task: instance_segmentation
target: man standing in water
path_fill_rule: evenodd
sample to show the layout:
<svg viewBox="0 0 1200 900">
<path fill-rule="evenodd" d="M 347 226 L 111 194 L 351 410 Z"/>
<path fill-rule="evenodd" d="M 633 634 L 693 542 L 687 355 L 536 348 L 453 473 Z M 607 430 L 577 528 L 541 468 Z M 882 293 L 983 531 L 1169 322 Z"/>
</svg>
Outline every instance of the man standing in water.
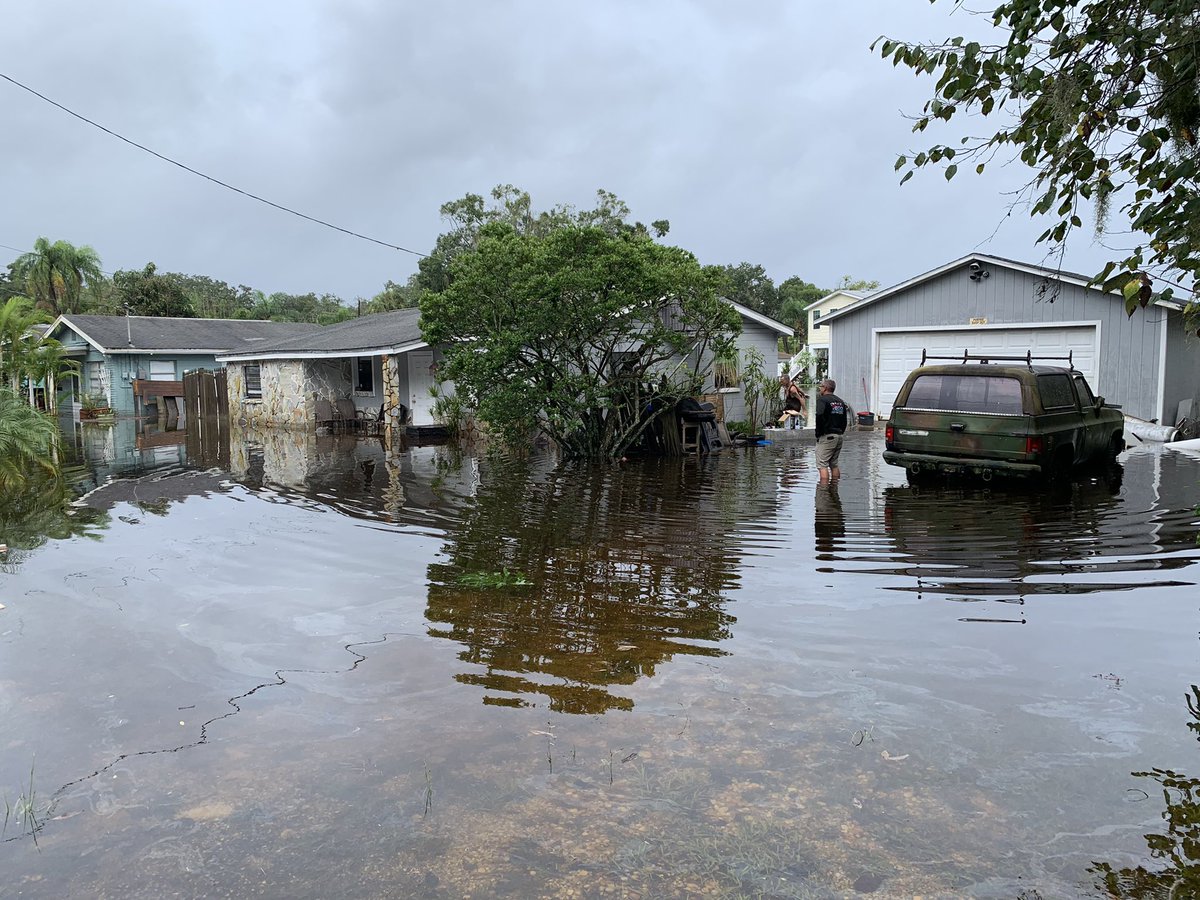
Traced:
<svg viewBox="0 0 1200 900">
<path fill-rule="evenodd" d="M 836 384 L 833 379 L 827 378 L 821 381 L 815 409 L 816 457 L 820 484 L 827 484 L 840 478 L 840 470 L 838 463 L 848 419 L 846 403 L 835 394 Z"/>
</svg>

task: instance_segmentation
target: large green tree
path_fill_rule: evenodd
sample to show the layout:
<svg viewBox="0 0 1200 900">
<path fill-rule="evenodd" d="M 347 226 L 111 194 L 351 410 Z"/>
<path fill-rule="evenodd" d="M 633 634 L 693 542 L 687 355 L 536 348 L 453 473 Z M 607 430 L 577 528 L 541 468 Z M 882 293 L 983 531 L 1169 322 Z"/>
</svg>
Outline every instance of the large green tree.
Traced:
<svg viewBox="0 0 1200 900">
<path fill-rule="evenodd" d="M 454 384 L 458 398 L 510 443 L 521 445 L 536 429 L 548 434 L 568 457 L 619 458 L 665 409 L 696 390 L 710 352 L 728 354 L 741 323 L 734 309 L 720 299 L 721 272 L 703 268 L 689 252 L 655 242 L 643 229 L 571 223 L 538 234 L 538 229 L 519 230 L 506 221 L 483 225 L 471 250 L 456 254 L 445 289 L 428 294 L 422 302 L 421 328 L 428 342 L 446 347 L 439 376 Z"/>
<path fill-rule="evenodd" d="M 374 296 L 366 305 L 365 312 L 370 313 L 376 313 L 418 307 L 425 290 L 417 284 L 417 278 L 414 274 L 404 285 L 389 280 L 382 291 Z"/>
<path fill-rule="evenodd" d="M 778 320 L 781 306 L 780 294 L 773 281 L 767 274 L 763 266 L 746 262 L 742 262 L 735 266 L 724 266 L 722 270 L 726 281 L 724 291 L 726 298 Z"/>
<path fill-rule="evenodd" d="M 183 289 L 177 281 L 168 276 L 157 273 L 155 264 L 150 262 L 141 270 L 123 270 L 115 272 L 112 280 L 116 298 L 121 307 L 131 315 L 194 318 L 195 313 Z"/>
<path fill-rule="evenodd" d="M 76 246 L 61 240 L 51 243 L 46 237 L 38 237 L 33 250 L 19 257 L 13 265 L 13 279 L 23 285 L 27 294 L 34 299 L 38 307 L 53 315 L 82 312 L 83 294 L 86 285 L 103 279 L 100 267 L 100 260 L 94 249 L 89 246 Z"/>
<path fill-rule="evenodd" d="M 164 273 L 163 277 L 173 281 L 179 286 L 196 316 L 204 318 L 221 318 L 230 319 L 242 317 L 252 308 L 254 298 L 252 289 L 245 285 L 232 286 L 225 282 L 204 275 L 191 275 L 171 272 Z"/>
<path fill-rule="evenodd" d="M 267 295 L 257 290 L 252 292 L 253 304 L 247 314 L 246 318 L 261 319 L 283 322 L 307 322 L 325 325 L 340 322 L 355 316 L 355 310 L 343 305 L 340 298 L 332 294 L 318 294 L 311 292 L 304 294 L 293 294 L 278 292 Z"/>
<path fill-rule="evenodd" d="M 1026 192 L 1032 214 L 1049 220 L 1040 240 L 1061 246 L 1074 229 L 1082 228 L 1090 202 L 1098 234 L 1123 245 L 1095 280 L 1124 293 L 1129 313 L 1150 300 L 1155 290 L 1193 298 L 1200 279 L 1200 193 L 1196 190 L 1200 162 L 1200 14 L 1195 0 L 1008 0 L 989 14 L 997 39 L 988 44 L 958 36 L 932 45 L 882 37 L 874 43 L 885 59 L 936 79 L 933 94 L 912 126 L 920 134 L 932 125 L 959 123 L 959 136 L 897 159 L 905 182 L 920 167 L 941 166 L 948 180 L 965 164 L 981 172 L 995 160 L 1016 157 L 1035 170 Z M 980 118 L 998 122 L 977 138 Z"/>
<path fill-rule="evenodd" d="M 440 291 L 448 287 L 453 277 L 452 263 L 457 256 L 476 247 L 482 230 L 487 224 L 507 223 L 518 235 L 545 236 L 560 228 L 570 225 L 600 228 L 610 235 L 630 230 L 662 237 L 669 231 L 669 223 L 665 220 L 654 221 L 649 227 L 628 221 L 630 210 L 617 196 L 600 188 L 596 194 L 596 204 L 592 209 L 580 210 L 563 203 L 542 211 L 534 211 L 530 194 L 510 184 L 493 187 L 490 202 L 480 195 L 471 193 L 442 205 L 440 212 L 451 228 L 439 236 L 431 253 L 418 262 L 418 271 L 410 283 L 421 290 Z"/>
</svg>

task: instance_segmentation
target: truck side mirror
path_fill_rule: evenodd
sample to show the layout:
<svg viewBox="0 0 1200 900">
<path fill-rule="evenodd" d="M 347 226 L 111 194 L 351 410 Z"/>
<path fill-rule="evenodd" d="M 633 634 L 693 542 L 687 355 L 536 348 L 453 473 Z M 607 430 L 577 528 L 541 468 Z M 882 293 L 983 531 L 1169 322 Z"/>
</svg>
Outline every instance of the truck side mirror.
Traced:
<svg viewBox="0 0 1200 900">
<path fill-rule="evenodd" d="M 1094 400 L 1094 407 L 1098 410 L 1104 407 L 1105 401 L 1104 397 L 1100 396 L 1096 396 Z"/>
</svg>

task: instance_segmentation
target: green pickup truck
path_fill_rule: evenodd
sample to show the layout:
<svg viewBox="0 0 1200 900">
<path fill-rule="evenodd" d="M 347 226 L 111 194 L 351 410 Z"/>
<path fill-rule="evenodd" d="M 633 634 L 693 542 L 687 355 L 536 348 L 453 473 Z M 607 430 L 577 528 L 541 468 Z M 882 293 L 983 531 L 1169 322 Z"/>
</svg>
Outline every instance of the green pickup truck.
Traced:
<svg viewBox="0 0 1200 900">
<path fill-rule="evenodd" d="M 1076 467 L 1090 463 L 1114 461 L 1124 447 L 1124 419 L 1121 411 L 1093 394 L 1083 375 L 1072 367 L 1035 365 L 1030 357 L 1022 364 L 997 364 L 994 357 L 984 362 L 965 354 L 958 364 L 924 365 L 910 373 L 899 392 L 885 430 L 885 462 L 905 468 L 910 483 L 938 474 L 974 474 L 988 481 L 995 475 L 1047 478 L 1065 477 Z"/>
</svg>

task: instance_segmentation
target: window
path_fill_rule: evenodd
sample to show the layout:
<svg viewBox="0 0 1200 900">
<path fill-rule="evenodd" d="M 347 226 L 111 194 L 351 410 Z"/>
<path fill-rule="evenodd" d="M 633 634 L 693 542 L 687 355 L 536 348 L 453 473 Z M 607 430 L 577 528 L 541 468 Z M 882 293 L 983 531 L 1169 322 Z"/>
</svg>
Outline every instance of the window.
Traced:
<svg viewBox="0 0 1200 900">
<path fill-rule="evenodd" d="M 243 367 L 245 387 L 245 397 L 248 399 L 261 399 L 262 395 L 261 378 L 261 369 L 260 365 L 247 365 Z"/>
<path fill-rule="evenodd" d="M 374 377 L 373 357 L 356 358 L 355 392 L 359 394 L 374 395 L 375 391 L 374 384 Z"/>
<path fill-rule="evenodd" d="M 1013 378 L 970 375 L 922 375 L 915 380 L 905 404 L 906 408 L 966 412 L 989 413 L 1007 415 L 1023 415 L 1023 407 L 1020 382 Z"/>
<path fill-rule="evenodd" d="M 813 310 L 813 323 L 812 327 L 815 329 L 821 327 L 818 321 L 821 315 L 821 310 Z"/>
<path fill-rule="evenodd" d="M 1076 403 L 1070 377 L 1065 374 L 1050 374 L 1038 376 L 1038 381 L 1043 408 L 1047 410 L 1075 408 Z"/>
<path fill-rule="evenodd" d="M 154 381 L 171 381 L 176 380 L 175 362 L 172 360 L 149 360 L 149 380 Z"/>
<path fill-rule="evenodd" d="M 87 382 L 86 393 L 91 396 L 107 398 L 108 386 L 106 365 L 105 361 L 90 361 L 87 365 Z"/>
<path fill-rule="evenodd" d="M 1075 374 L 1074 379 L 1077 393 L 1081 404 L 1089 407 L 1095 405 L 1095 398 L 1088 385 L 1084 377 L 1080 374 Z"/>
</svg>

